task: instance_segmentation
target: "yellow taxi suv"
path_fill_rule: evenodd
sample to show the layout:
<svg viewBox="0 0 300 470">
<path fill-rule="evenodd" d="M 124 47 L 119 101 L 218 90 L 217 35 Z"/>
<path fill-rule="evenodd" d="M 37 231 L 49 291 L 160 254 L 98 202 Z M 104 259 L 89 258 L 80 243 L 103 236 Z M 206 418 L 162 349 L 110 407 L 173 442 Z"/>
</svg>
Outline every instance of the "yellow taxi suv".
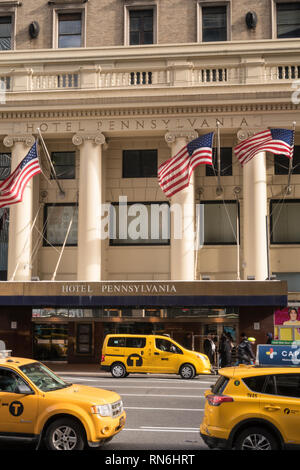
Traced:
<svg viewBox="0 0 300 470">
<path fill-rule="evenodd" d="M 240 450 L 273 450 L 300 447 L 300 368 L 283 367 L 240 366 L 221 369 L 219 371 L 220 376 L 217 382 L 205 394 L 206 400 L 204 417 L 200 427 L 200 434 L 205 443 L 211 448 L 233 449 Z"/>
<path fill-rule="evenodd" d="M 121 378 L 126 377 L 131 373 L 179 374 L 184 379 L 191 379 L 200 374 L 211 374 L 212 370 L 210 362 L 206 355 L 193 351 L 187 350 L 169 337 L 157 335 L 145 335 L 115 334 L 106 336 L 103 344 L 101 362 L 101 369 L 110 372 L 114 378 Z"/>
<path fill-rule="evenodd" d="M 0 439 L 30 440 L 36 443 L 36 449 L 43 442 L 48 450 L 81 450 L 87 447 L 98 447 L 109 441 L 124 428 L 126 416 L 120 396 L 114 392 L 86 386 L 67 383 L 40 362 L 28 359 L 13 357 L 6 355 L 2 359 L 0 354 Z"/>
</svg>

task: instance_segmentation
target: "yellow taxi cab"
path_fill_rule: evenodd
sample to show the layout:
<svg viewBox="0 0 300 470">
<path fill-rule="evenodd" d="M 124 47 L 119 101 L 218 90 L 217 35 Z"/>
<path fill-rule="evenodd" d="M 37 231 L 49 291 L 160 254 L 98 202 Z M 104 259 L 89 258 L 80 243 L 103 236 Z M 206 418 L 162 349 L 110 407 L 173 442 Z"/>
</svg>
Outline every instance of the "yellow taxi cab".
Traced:
<svg viewBox="0 0 300 470">
<path fill-rule="evenodd" d="M 275 367 L 243 366 L 225 368 L 219 370 L 220 377 L 210 390 L 205 392 L 206 399 L 204 417 L 200 427 L 200 435 L 209 448 L 217 448 L 243 450 L 271 450 L 300 447 L 300 368 L 288 367 Z"/>
<path fill-rule="evenodd" d="M 67 383 L 55 374 L 43 364 L 31 359 L 12 357 L 7 353 L 0 351 L 0 439 L 20 439 L 35 442 L 38 448 L 42 440 L 49 450 L 82 450 L 85 446 L 97 447 L 109 441 L 124 428 L 126 416 L 120 396 L 114 392 L 86 386 Z"/>
<path fill-rule="evenodd" d="M 102 350 L 101 368 L 106 371 L 110 371 L 113 377 L 118 378 L 126 377 L 131 373 L 155 373 L 180 374 L 183 379 L 191 379 L 197 375 L 202 374 L 211 374 L 212 370 L 210 362 L 206 355 L 193 351 L 187 350 L 172 339 L 162 335 L 144 335 L 122 334 L 110 334 L 105 337 Z"/>
</svg>

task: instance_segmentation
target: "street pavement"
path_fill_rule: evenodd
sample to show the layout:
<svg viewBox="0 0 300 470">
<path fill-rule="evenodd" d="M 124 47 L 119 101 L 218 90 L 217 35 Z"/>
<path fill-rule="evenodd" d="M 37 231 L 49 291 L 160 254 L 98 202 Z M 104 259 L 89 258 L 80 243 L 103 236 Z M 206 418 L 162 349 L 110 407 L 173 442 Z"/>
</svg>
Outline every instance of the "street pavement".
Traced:
<svg viewBox="0 0 300 470">
<path fill-rule="evenodd" d="M 127 415 L 126 425 L 124 430 L 117 435 L 111 442 L 105 445 L 105 450 L 109 451 L 116 450 L 192 450 L 196 451 L 207 449 L 199 434 L 199 427 L 203 416 L 205 400 L 204 393 L 217 380 L 217 376 L 198 376 L 191 380 L 184 380 L 177 375 L 155 374 L 131 374 L 127 377 L 122 379 L 114 379 L 110 373 L 103 372 L 92 365 L 75 366 L 58 364 L 47 364 L 50 368 L 67 381 L 115 391 L 121 395 Z"/>
</svg>

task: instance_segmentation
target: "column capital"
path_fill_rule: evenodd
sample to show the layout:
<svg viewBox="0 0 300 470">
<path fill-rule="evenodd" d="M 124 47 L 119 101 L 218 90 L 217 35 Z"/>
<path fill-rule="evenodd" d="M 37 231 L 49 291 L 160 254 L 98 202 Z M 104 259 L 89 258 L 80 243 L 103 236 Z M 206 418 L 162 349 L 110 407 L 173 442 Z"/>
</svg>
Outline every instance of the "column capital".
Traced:
<svg viewBox="0 0 300 470">
<path fill-rule="evenodd" d="M 170 146 L 175 143 L 177 139 L 184 139 L 187 143 L 194 139 L 198 137 L 198 133 L 194 130 L 184 130 L 180 131 L 170 131 L 165 134 L 165 140 L 169 147 Z"/>
<path fill-rule="evenodd" d="M 75 146 L 79 146 L 83 144 L 86 141 L 90 141 L 95 145 L 105 145 L 106 147 L 106 139 L 103 133 L 75 133 L 72 138 L 72 142 Z"/>
<path fill-rule="evenodd" d="M 19 143 L 23 143 L 25 146 L 30 147 L 34 144 L 35 140 L 34 136 L 30 134 L 22 134 L 18 135 L 8 135 L 4 137 L 3 142 L 4 146 L 7 147 L 12 147 L 14 144 Z"/>
<path fill-rule="evenodd" d="M 259 131 L 257 128 L 257 130 L 251 129 L 247 127 L 241 127 L 237 132 L 237 138 L 239 142 L 241 142 L 249 138 Z"/>
</svg>

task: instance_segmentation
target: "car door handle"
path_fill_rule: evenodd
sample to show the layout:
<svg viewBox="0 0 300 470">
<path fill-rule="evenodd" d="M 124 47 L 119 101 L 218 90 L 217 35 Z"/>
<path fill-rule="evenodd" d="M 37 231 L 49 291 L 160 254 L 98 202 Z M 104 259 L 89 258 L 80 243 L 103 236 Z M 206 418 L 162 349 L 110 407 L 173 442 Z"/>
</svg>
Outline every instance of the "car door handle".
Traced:
<svg viewBox="0 0 300 470">
<path fill-rule="evenodd" d="M 277 411 L 281 409 L 279 406 L 271 405 L 266 405 L 264 408 L 265 410 L 270 411 Z"/>
<path fill-rule="evenodd" d="M 158 352 L 154 352 L 154 355 L 159 355 L 159 353 Z"/>
</svg>

